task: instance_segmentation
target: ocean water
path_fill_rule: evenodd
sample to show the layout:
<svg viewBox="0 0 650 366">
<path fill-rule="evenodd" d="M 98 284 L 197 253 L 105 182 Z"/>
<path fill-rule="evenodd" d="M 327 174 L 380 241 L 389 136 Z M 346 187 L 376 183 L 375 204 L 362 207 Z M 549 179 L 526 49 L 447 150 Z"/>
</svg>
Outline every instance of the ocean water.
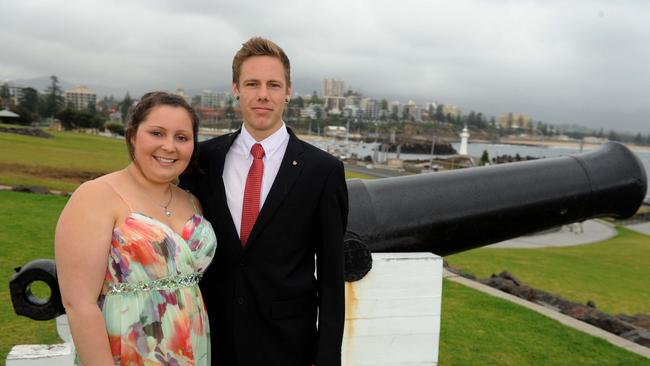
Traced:
<svg viewBox="0 0 650 366">
<path fill-rule="evenodd" d="M 580 149 L 577 143 L 575 148 L 567 147 L 550 147 L 517 145 L 472 143 L 468 143 L 468 154 L 475 157 L 480 157 L 485 149 L 491 159 L 501 155 L 509 155 L 514 156 L 518 154 L 523 157 L 530 156 L 538 158 L 560 156 L 580 153 Z M 347 151 L 351 154 L 356 154 L 359 158 L 363 158 L 367 156 L 373 157 L 375 154 L 373 150 L 379 144 L 371 143 L 366 143 L 350 142 L 347 146 Z M 337 151 L 344 151 L 346 146 L 343 142 L 314 143 L 319 147 L 335 154 L 335 156 Z M 650 173 L 650 152 L 642 151 L 633 151 L 645 168 L 647 177 Z M 429 160 L 430 156 L 423 154 L 407 154 L 401 153 L 399 158 L 411 160 Z M 382 152 L 380 158 L 393 158 L 397 156 L 396 151 L 385 153 Z M 457 151 L 460 150 L 460 143 L 452 143 L 452 145 Z M 583 152 L 587 152 L 594 149 L 585 147 Z M 650 200 L 650 194 L 646 193 L 646 202 Z"/>
</svg>

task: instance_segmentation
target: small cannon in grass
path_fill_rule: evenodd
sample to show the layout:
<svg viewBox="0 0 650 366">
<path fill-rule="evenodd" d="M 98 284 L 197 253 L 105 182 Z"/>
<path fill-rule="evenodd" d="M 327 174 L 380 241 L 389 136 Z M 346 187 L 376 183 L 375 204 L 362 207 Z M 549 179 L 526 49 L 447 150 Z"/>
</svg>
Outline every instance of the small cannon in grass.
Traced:
<svg viewBox="0 0 650 366">
<path fill-rule="evenodd" d="M 431 252 L 441 256 L 464 251 L 558 226 L 597 217 L 610 217 L 623 218 L 633 215 L 642 203 L 647 191 L 647 178 L 642 164 L 630 150 L 618 143 L 608 143 L 598 150 L 586 153 L 501 165 L 374 180 L 350 179 L 348 183 L 350 208 L 347 233 L 345 241 L 346 259 L 346 281 L 362 279 L 372 268 L 371 252 Z M 64 313 L 59 296 L 52 259 L 28 263 L 14 275 L 10 282 L 12 302 L 17 313 L 38 320 L 47 320 Z M 31 283 L 39 280 L 46 282 L 52 288 L 50 300 L 37 300 L 29 291 Z"/>
</svg>

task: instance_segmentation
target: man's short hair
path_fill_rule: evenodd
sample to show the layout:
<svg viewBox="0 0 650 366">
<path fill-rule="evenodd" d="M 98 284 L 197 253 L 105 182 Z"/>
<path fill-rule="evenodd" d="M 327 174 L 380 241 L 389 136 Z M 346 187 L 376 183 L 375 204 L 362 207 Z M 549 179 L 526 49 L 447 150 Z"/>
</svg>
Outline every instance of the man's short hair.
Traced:
<svg viewBox="0 0 650 366">
<path fill-rule="evenodd" d="M 286 83 L 286 87 L 291 87 L 290 70 L 290 62 L 284 51 L 276 44 L 270 40 L 260 37 L 253 37 L 244 43 L 233 59 L 232 70 L 233 83 L 238 85 L 242 65 L 245 60 L 251 57 L 258 56 L 268 56 L 278 58 L 282 63 L 284 68 Z"/>
</svg>

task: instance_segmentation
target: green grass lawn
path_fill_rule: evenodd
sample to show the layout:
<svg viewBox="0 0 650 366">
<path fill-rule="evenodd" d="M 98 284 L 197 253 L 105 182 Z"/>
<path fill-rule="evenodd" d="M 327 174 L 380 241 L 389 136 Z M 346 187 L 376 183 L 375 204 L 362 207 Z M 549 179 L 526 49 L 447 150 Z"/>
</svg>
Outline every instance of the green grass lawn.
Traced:
<svg viewBox="0 0 650 366">
<path fill-rule="evenodd" d="M 0 184 L 7 185 L 42 185 L 51 189 L 69 191 L 74 190 L 81 182 L 122 168 L 127 165 L 129 160 L 125 145 L 123 140 L 69 132 L 54 132 L 54 139 L 48 139 L 0 132 Z"/>
<path fill-rule="evenodd" d="M 376 179 L 375 177 L 361 173 L 349 171 L 346 170 L 345 174 L 345 178 L 348 179 L 356 178 L 361 179 Z"/>
<path fill-rule="evenodd" d="M 562 296 L 566 299 L 582 303 L 593 300 L 599 309 L 612 314 L 624 313 L 629 314 L 650 313 L 650 237 L 624 228 L 618 227 L 619 235 L 609 240 L 589 245 L 535 249 L 481 248 L 445 257 L 451 266 L 460 268 L 482 279 L 506 269 L 526 284 L 536 288 Z"/>
<path fill-rule="evenodd" d="M 650 360 L 616 347 L 603 340 L 564 326 L 556 321 L 507 301 L 486 295 L 477 291 L 444 279 L 443 284 L 442 311 L 439 356 L 439 366 L 466 365 L 555 365 L 582 365 L 650 365 Z"/>
<path fill-rule="evenodd" d="M 54 229 L 60 212 L 67 201 L 65 197 L 55 196 L 37 195 L 5 191 L 0 191 L 0 328 L 2 332 L 0 339 L 0 362 L 4 363 L 7 354 L 12 346 L 18 344 L 45 344 L 60 343 L 54 320 L 46 321 L 35 321 L 15 314 L 11 303 L 9 289 L 9 281 L 14 272 L 15 267 L 21 266 L 34 259 L 47 258 L 54 258 L 53 240 L 54 236 Z"/>
<path fill-rule="evenodd" d="M 573 330 L 529 310 L 448 281 L 443 281 L 443 293 L 440 350 L 440 365 L 650 365 L 650 361 L 618 348 L 604 341 Z M 37 258 L 53 258 L 53 236 L 57 218 L 66 201 L 64 197 L 0 191 L 0 328 L 4 332 L 0 340 L 0 360 L 4 360 L 12 346 L 18 344 L 59 343 L 54 321 L 39 322 L 15 315 L 12 308 L 8 291 L 8 283 L 14 268 Z M 598 290 L 605 293 L 611 289 L 604 286 Z M 599 266 L 595 265 L 595 272 L 599 272 Z M 554 268 L 545 268 L 550 272 Z"/>
</svg>

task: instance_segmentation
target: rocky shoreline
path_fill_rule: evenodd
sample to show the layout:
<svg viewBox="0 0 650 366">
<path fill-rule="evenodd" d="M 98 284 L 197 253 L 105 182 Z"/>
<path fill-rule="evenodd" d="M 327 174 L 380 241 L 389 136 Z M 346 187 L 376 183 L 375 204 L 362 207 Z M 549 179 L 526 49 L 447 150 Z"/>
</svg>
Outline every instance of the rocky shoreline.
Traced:
<svg viewBox="0 0 650 366">
<path fill-rule="evenodd" d="M 478 279 L 473 275 L 457 268 L 451 267 L 445 263 L 446 269 L 451 272 L 468 279 L 476 281 L 531 302 L 550 308 L 561 313 L 590 324 L 650 349 L 650 314 L 641 314 L 629 315 L 623 314 L 611 315 L 597 309 L 596 304 L 592 301 L 582 304 L 570 301 L 558 296 L 526 285 L 514 276 L 506 271 L 496 274 L 492 274 L 488 279 Z"/>
<path fill-rule="evenodd" d="M 24 127 L 8 127 L 0 126 L 0 132 L 10 133 L 28 136 L 46 138 L 53 138 L 54 136 L 38 128 Z"/>
</svg>

